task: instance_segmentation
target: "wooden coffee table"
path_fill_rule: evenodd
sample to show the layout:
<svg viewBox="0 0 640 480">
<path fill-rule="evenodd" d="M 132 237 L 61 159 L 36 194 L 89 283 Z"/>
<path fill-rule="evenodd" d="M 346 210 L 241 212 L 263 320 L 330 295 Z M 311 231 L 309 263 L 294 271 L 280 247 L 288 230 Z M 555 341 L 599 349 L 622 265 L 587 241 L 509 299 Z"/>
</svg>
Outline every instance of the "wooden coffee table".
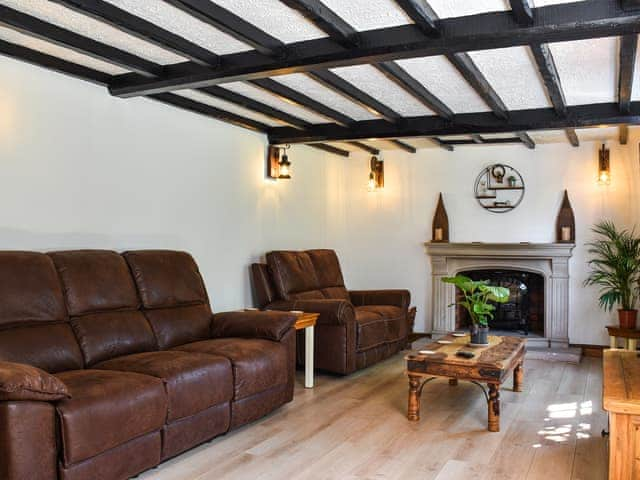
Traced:
<svg viewBox="0 0 640 480">
<path fill-rule="evenodd" d="M 468 347 L 469 336 L 459 337 L 448 335 L 439 340 L 452 342 L 448 344 L 432 343 L 421 348 L 421 350 L 432 350 L 435 354 L 421 354 L 415 351 L 405 356 L 409 381 L 408 420 L 419 421 L 420 397 L 425 384 L 439 377 L 450 378 L 450 385 L 456 385 L 458 380 L 466 380 L 478 385 L 482 389 L 488 404 L 488 430 L 492 432 L 500 432 L 500 409 L 499 390 L 501 385 L 510 373 L 514 373 L 514 391 L 522 392 L 524 370 L 523 365 L 526 346 L 526 339 L 504 336 L 490 336 L 488 347 Z M 455 355 L 458 350 L 471 351 L 476 355 L 471 360 Z M 488 391 L 482 384 L 487 383 Z"/>
</svg>

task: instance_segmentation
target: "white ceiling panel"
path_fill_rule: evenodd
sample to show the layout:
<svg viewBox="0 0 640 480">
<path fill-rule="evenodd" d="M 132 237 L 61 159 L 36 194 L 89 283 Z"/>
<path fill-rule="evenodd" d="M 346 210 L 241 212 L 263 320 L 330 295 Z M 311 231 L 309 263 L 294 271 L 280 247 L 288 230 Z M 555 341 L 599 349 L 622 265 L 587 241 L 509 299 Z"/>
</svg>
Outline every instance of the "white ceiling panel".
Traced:
<svg viewBox="0 0 640 480">
<path fill-rule="evenodd" d="M 12 43 L 19 45 L 80 65 L 113 75 L 127 73 L 128 71 L 114 65 L 98 60 L 86 55 L 78 53 L 72 50 L 55 45 L 4 27 L 0 26 L 0 39 Z"/>
<path fill-rule="evenodd" d="M 252 85 L 241 82 L 234 82 L 221 85 L 222 87 L 271 106 L 311 123 L 328 123 L 328 120 L 321 116 L 316 114 L 305 108 L 287 102 L 278 97 Z"/>
<path fill-rule="evenodd" d="M 203 22 L 163 1 L 117 0 L 106 0 L 110 3 L 172 32 L 176 33 L 208 50 L 220 55 L 252 50 L 250 46 Z"/>
<path fill-rule="evenodd" d="M 546 130 L 542 131 L 531 131 L 527 132 L 532 139 L 536 144 L 559 143 L 565 143 L 569 144 L 569 141 L 564 130 Z M 579 130 L 575 130 L 579 140 L 582 140 Z"/>
<path fill-rule="evenodd" d="M 583 0 L 530 0 L 532 6 L 536 7 L 540 7 L 552 5 L 571 3 L 576 3 L 580 1 L 585 1 Z"/>
<path fill-rule="evenodd" d="M 481 134 L 482 137 L 488 139 L 512 138 L 516 137 L 515 133 L 508 132 L 506 133 L 497 133 Z"/>
<path fill-rule="evenodd" d="M 544 84 L 540 76 L 530 49 L 526 47 L 513 47 L 499 49 L 468 52 L 471 57 L 508 109 L 522 109 L 548 107 L 552 106 L 548 98 Z"/>
<path fill-rule="evenodd" d="M 470 140 L 472 136 L 468 135 L 450 135 L 446 136 L 440 136 L 439 138 L 442 140 L 453 140 L 451 141 L 460 140 Z"/>
<path fill-rule="evenodd" d="M 377 119 L 378 117 L 359 105 L 346 99 L 345 97 L 324 86 L 317 81 L 302 73 L 298 73 L 275 77 L 275 80 L 309 97 L 358 121 Z"/>
<path fill-rule="evenodd" d="M 186 59 L 173 53 L 120 31 L 103 23 L 47 0 L 0 0 L 0 4 L 13 8 L 27 14 L 95 40 L 118 48 L 151 61 L 163 64 L 175 63 L 185 61 Z"/>
<path fill-rule="evenodd" d="M 391 0 L 323 0 L 324 4 L 357 30 L 362 31 L 396 26 L 413 23 L 403 10 L 400 9 L 395 1 Z"/>
<path fill-rule="evenodd" d="M 271 118 L 244 108 L 231 103 L 194 90 L 179 90 L 172 93 L 215 107 L 265 124 L 272 126 L 282 126 L 287 124 L 271 119 Z"/>
<path fill-rule="evenodd" d="M 332 71 L 338 75 L 374 98 L 403 116 L 413 116 L 434 115 L 433 111 L 428 108 L 392 81 L 388 79 L 385 75 L 374 67 L 369 65 L 360 65 L 356 66 L 344 67 L 332 69 Z"/>
<path fill-rule="evenodd" d="M 503 11 L 511 9 L 507 0 L 429 0 L 429 4 L 440 18 L 456 17 L 461 16 L 465 16 L 495 11 Z"/>
<path fill-rule="evenodd" d="M 640 100 L 640 36 L 639 39 L 639 43 L 636 58 L 636 62 L 635 67 L 633 84 L 632 91 L 632 100 L 636 101 Z"/>
<path fill-rule="evenodd" d="M 447 105 L 455 113 L 465 113 L 491 110 L 469 85 L 454 66 L 443 56 L 430 57 L 401 60 L 396 62 L 425 86 L 425 88 Z"/>
<path fill-rule="evenodd" d="M 286 6 L 278 0 L 214 0 L 216 4 L 232 12 L 261 29 L 284 42 L 289 43 L 325 37 L 325 33 L 303 17 L 300 13 Z"/>
<path fill-rule="evenodd" d="M 615 36 L 606 38 L 593 39 L 549 44 L 560 78 L 567 104 L 572 105 L 607 102 L 615 102 L 617 98 L 617 70 L 618 40 Z"/>
<path fill-rule="evenodd" d="M 612 126 L 610 127 L 604 127 L 588 128 L 577 130 L 580 141 L 595 141 L 600 142 L 613 140 L 618 142 L 619 136 L 619 126 Z"/>
</svg>

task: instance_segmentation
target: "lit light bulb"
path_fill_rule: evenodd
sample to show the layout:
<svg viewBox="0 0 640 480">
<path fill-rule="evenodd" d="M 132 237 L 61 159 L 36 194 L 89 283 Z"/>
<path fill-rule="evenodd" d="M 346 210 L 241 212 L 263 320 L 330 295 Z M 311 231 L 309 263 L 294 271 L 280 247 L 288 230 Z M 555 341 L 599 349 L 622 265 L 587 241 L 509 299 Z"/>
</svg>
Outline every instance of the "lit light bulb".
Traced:
<svg viewBox="0 0 640 480">
<path fill-rule="evenodd" d="M 372 171 L 369 175 L 368 186 L 368 191 L 370 191 L 371 192 L 376 190 L 376 185 L 375 178 L 373 173 Z"/>
<path fill-rule="evenodd" d="M 610 178 L 609 173 L 605 171 L 601 171 L 599 175 L 598 182 L 601 185 L 609 185 L 610 183 Z"/>
</svg>

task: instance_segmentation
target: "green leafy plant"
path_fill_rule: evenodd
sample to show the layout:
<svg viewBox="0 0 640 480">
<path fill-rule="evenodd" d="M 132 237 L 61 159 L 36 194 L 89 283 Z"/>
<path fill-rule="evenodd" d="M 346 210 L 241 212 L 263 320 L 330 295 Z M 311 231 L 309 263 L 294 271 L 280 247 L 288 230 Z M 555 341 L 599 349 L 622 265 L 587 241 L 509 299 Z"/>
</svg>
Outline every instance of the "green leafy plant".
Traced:
<svg viewBox="0 0 640 480">
<path fill-rule="evenodd" d="M 493 313 L 496 307 L 489 302 L 505 303 L 509 300 L 510 294 L 509 288 L 489 285 L 489 280 L 475 281 L 463 275 L 457 275 L 454 277 L 448 277 L 442 278 L 443 282 L 455 285 L 463 295 L 465 299 L 459 303 L 469 312 L 472 323 L 484 327 L 488 326 L 488 321 L 493 318 Z"/>
<path fill-rule="evenodd" d="M 633 230 L 618 230 L 612 221 L 602 221 L 594 226 L 592 230 L 599 238 L 587 244 L 589 254 L 593 257 L 588 263 L 591 269 L 589 276 L 584 282 L 585 286 L 597 286 L 600 290 L 599 304 L 604 310 L 611 311 L 615 305 L 619 305 L 622 310 L 634 310 L 638 300 L 640 273 L 640 240 Z"/>
</svg>

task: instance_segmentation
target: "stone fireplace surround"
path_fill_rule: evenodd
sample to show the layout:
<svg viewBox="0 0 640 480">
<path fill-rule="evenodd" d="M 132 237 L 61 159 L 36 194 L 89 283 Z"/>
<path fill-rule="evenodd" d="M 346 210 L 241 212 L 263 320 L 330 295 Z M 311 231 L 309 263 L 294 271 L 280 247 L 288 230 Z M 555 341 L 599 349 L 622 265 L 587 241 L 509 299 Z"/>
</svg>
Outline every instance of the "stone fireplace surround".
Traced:
<svg viewBox="0 0 640 480">
<path fill-rule="evenodd" d="M 528 271 L 540 274 L 544 277 L 545 317 L 544 338 L 532 338 L 527 342 L 532 346 L 562 348 L 567 348 L 569 344 L 568 333 L 568 322 L 570 310 L 569 293 L 569 262 L 575 244 L 547 243 L 449 243 L 426 242 L 425 246 L 427 254 L 430 258 L 432 271 L 432 335 L 437 337 L 455 330 L 455 308 L 448 308 L 455 300 L 455 286 L 441 282 L 442 277 L 453 276 L 462 271 L 486 269 L 507 269 Z"/>
</svg>

